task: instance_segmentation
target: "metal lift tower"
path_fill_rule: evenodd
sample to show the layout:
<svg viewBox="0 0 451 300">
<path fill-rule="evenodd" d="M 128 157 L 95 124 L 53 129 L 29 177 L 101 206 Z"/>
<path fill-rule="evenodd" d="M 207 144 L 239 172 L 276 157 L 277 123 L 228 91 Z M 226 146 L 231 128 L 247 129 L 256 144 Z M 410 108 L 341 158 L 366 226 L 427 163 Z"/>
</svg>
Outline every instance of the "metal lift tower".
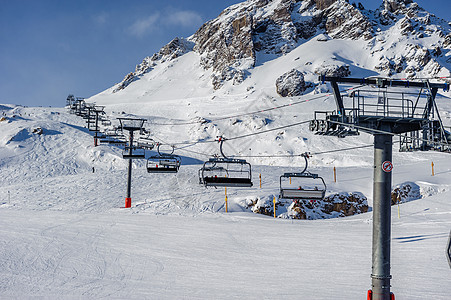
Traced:
<svg viewBox="0 0 451 300">
<path fill-rule="evenodd" d="M 99 121 L 103 120 L 102 119 L 102 116 L 105 115 L 104 108 L 106 107 L 102 106 L 95 105 L 93 108 L 92 112 L 95 114 L 95 119 L 94 117 L 95 122 L 95 126 L 93 130 L 91 131 L 94 131 L 94 146 L 96 147 L 98 146 L 99 132 L 100 132 Z"/>
<path fill-rule="evenodd" d="M 134 137 L 134 132 L 137 131 L 143 132 L 144 128 L 143 127 L 145 119 L 126 118 L 118 118 L 120 122 L 121 129 L 129 132 L 129 139 L 128 143 L 125 147 L 123 155 L 123 159 L 129 159 L 128 171 L 127 190 L 125 201 L 125 208 L 131 208 L 131 186 L 132 164 L 132 159 L 141 159 L 145 158 L 145 154 L 142 152 L 137 153 L 133 153 L 133 150 L 138 150 L 134 145 L 133 141 Z"/>
<path fill-rule="evenodd" d="M 368 299 L 375 300 L 389 300 L 395 298 L 390 291 L 390 250 L 391 228 L 391 192 L 393 163 L 392 162 L 392 135 L 422 130 L 438 123 L 434 119 L 433 110 L 435 103 L 435 97 L 439 88 L 448 89 L 448 84 L 431 83 L 427 81 L 417 82 L 394 80 L 379 78 L 344 78 L 320 76 L 319 80 L 323 82 L 330 82 L 333 89 L 337 110 L 333 112 L 315 112 L 315 118 L 310 124 L 310 129 L 324 135 L 330 135 L 342 137 L 359 134 L 359 130 L 374 135 L 374 163 L 373 206 L 372 273 L 372 289 L 368 291 Z M 379 90 L 365 93 L 357 88 L 349 94 L 350 101 L 346 102 L 340 92 L 338 84 L 357 85 L 364 87 L 372 86 Z M 408 97 L 407 92 L 400 92 L 401 88 L 420 90 L 415 97 Z M 316 119 L 317 114 L 326 115 L 324 120 Z"/>
</svg>

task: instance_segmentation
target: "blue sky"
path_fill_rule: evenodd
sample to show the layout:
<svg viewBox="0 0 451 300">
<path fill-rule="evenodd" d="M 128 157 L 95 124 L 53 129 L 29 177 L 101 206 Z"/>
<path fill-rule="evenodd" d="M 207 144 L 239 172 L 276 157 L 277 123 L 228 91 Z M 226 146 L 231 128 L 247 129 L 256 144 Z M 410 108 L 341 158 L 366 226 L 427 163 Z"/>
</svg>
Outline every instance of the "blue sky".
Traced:
<svg viewBox="0 0 451 300">
<path fill-rule="evenodd" d="M 148 0 L 119 1 L 115 0 L 0 0 L 0 103 L 9 103 L 33 106 L 63 106 L 69 93 L 82 97 L 89 97 L 108 88 L 121 81 L 127 73 L 134 70 L 135 65 L 145 57 L 153 54 L 175 37 L 189 37 L 206 21 L 214 18 L 226 7 L 241 2 L 240 0 L 170 0 L 166 1 Z M 438 16 L 451 21 L 449 0 L 438 0 L 428 1 L 417 1 L 420 5 Z M 361 1 L 368 9 L 375 9 L 382 1 L 367 1 Z"/>
<path fill-rule="evenodd" d="M 148 1 L 134 0 L 125 1 L 107 0 L 103 1 L 97 0 L 0 0 L 0 103 L 10 103 L 34 106 L 64 106 L 66 97 L 70 93 L 82 97 L 89 97 L 108 88 L 121 81 L 143 58 L 156 52 L 176 36 L 187 37 L 193 34 L 204 22 L 217 16 L 224 8 L 242 1 L 238 0 L 190 0 Z"/>
</svg>

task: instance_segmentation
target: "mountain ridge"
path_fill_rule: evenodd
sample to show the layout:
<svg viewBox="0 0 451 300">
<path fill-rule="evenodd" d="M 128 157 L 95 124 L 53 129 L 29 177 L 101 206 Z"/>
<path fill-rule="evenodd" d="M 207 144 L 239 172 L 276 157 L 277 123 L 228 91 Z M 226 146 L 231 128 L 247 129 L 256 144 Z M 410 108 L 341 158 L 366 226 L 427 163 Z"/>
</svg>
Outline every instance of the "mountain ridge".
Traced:
<svg viewBox="0 0 451 300">
<path fill-rule="evenodd" d="M 289 81 L 299 81 L 299 78 L 287 78 L 287 74 L 295 69 L 312 78 L 322 73 L 335 76 L 348 76 L 355 75 L 350 67 L 366 68 L 368 74 L 398 78 L 449 77 L 451 68 L 451 28 L 450 24 L 419 7 L 417 3 L 410 0 L 384 0 L 377 10 L 366 10 L 360 3 L 356 4 L 343 0 L 249 0 L 228 7 L 216 18 L 205 23 L 189 38 L 175 38 L 154 55 L 147 57 L 112 90 L 113 93 L 119 92 L 135 81 L 154 70 L 156 66 L 170 62 L 177 63 L 176 59 L 190 52 L 197 54 L 199 67 L 210 77 L 208 85 L 212 88 L 212 92 L 224 90 L 224 86 L 238 86 L 248 79 L 255 68 L 271 60 L 285 56 L 297 48 L 314 39 L 325 42 L 331 40 L 346 41 L 351 40 L 363 42 L 362 55 L 354 61 L 344 60 L 332 56 L 325 59 L 337 60 L 335 64 L 325 63 L 313 70 L 310 66 L 286 69 L 273 83 L 274 90 L 279 90 L 275 83 L 282 77 Z M 365 54 L 371 57 L 373 63 L 367 64 L 361 62 L 366 59 Z"/>
</svg>

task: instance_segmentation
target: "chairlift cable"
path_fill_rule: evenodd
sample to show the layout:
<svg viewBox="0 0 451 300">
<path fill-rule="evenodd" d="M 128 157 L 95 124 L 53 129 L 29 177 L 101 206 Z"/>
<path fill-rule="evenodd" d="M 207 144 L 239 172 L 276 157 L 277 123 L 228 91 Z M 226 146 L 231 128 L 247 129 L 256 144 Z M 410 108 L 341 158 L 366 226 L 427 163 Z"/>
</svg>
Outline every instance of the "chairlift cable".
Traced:
<svg viewBox="0 0 451 300">
<path fill-rule="evenodd" d="M 324 95 L 322 94 L 318 96 L 312 98 L 306 99 L 299 101 L 274 107 L 264 109 L 247 113 L 238 114 L 229 116 L 221 117 L 208 120 L 210 121 L 218 121 L 230 119 L 240 117 L 267 112 L 273 110 L 287 107 L 303 103 L 328 97 L 330 97 L 332 94 L 329 93 Z M 158 123 L 148 122 L 149 125 L 173 126 L 184 125 L 189 125 L 198 124 L 204 122 L 201 120 L 199 121 L 195 121 L 176 123 Z"/>
<path fill-rule="evenodd" d="M 175 148 L 178 150 L 187 152 L 196 154 L 201 155 L 206 157 L 210 157 L 212 155 L 210 154 L 205 153 L 192 150 L 190 150 L 183 148 Z"/>
<path fill-rule="evenodd" d="M 299 104 L 305 103 L 311 101 L 329 97 L 333 95 L 331 92 L 327 94 L 321 94 L 315 97 L 310 98 L 291 103 L 286 104 L 278 106 L 268 108 L 257 111 L 246 113 L 229 116 L 211 119 L 208 121 L 217 121 L 235 118 L 250 115 L 257 114 L 277 109 L 288 107 Z M 181 125 L 190 125 L 195 124 L 202 123 L 202 121 L 190 121 L 192 122 L 170 123 L 154 123 L 148 122 L 149 125 L 174 126 Z M 348 91 L 355 90 L 365 86 L 363 85 L 360 86 L 352 87 L 340 91 L 341 93 L 345 93 Z"/>
<path fill-rule="evenodd" d="M 305 151 L 304 153 L 297 154 L 275 155 L 234 155 L 233 158 L 285 158 L 296 157 L 300 157 L 305 155 Z M 372 144 L 368 144 L 366 145 L 358 146 L 345 148 L 326 151 L 318 152 L 309 152 L 309 155 L 320 155 L 338 152 L 348 151 L 351 150 L 367 148 L 375 146 Z M 200 152 L 189 150 L 187 150 L 183 148 L 175 148 L 177 149 L 185 151 L 203 155 L 205 156 L 209 156 L 208 154 Z"/>
<path fill-rule="evenodd" d="M 245 155 L 241 156 L 241 155 L 235 156 L 233 157 L 240 158 L 270 158 L 268 157 L 281 158 L 300 157 L 305 155 L 305 151 L 304 153 L 298 154 L 275 155 Z M 360 149 L 366 148 L 373 147 L 373 144 L 367 144 L 369 145 L 358 146 L 345 148 L 326 151 L 318 152 L 308 152 L 309 155 L 320 155 L 338 152 Z"/>
<path fill-rule="evenodd" d="M 227 140 L 232 140 L 244 138 L 252 136 L 266 133 L 283 129 L 300 125 L 305 124 L 310 122 L 310 120 L 306 121 L 304 121 L 287 125 L 262 131 L 252 133 L 239 136 L 238 136 L 227 138 Z M 216 140 L 206 140 L 202 141 L 184 142 L 169 144 L 174 146 L 185 145 L 192 145 L 208 143 L 213 143 L 218 141 Z M 179 147 L 175 148 L 178 149 L 182 149 Z"/>
<path fill-rule="evenodd" d="M 369 144 L 367 145 L 351 147 L 340 149 L 326 151 L 310 153 L 312 155 L 319 155 L 331 153 L 338 152 L 347 151 L 351 150 L 367 148 L 372 147 L 375 145 L 373 144 Z"/>
<path fill-rule="evenodd" d="M 228 140 L 232 140 L 244 138 L 256 135 L 267 133 L 273 131 L 279 130 L 291 127 L 300 125 L 305 124 L 310 122 L 310 120 L 306 121 L 304 121 L 287 125 L 275 128 L 262 131 L 248 134 L 240 136 L 233 137 L 231 138 L 227 138 Z"/>
<path fill-rule="evenodd" d="M 274 107 L 264 109 L 257 111 L 246 113 L 229 116 L 211 119 L 208 121 L 217 121 L 235 118 L 250 115 L 262 113 L 273 110 L 288 107 L 295 105 L 304 103 L 325 98 L 332 96 L 332 92 L 327 94 L 321 94 L 315 97 L 307 99 L 302 100 L 295 102 Z M 195 124 L 202 123 L 202 121 L 190 121 L 192 122 L 170 123 L 154 123 L 148 122 L 149 125 L 174 126 L 183 125 L 190 125 Z M 355 90 L 365 86 L 360 84 L 360 86 L 352 87 L 340 91 L 341 93 L 345 93 L 351 90 Z"/>
</svg>

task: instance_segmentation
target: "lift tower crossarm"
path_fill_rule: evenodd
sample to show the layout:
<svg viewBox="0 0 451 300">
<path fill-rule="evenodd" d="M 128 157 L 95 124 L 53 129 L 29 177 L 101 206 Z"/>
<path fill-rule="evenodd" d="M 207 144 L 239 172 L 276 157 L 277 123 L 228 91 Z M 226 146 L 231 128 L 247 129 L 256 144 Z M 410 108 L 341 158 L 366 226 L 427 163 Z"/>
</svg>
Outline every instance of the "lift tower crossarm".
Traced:
<svg viewBox="0 0 451 300">
<path fill-rule="evenodd" d="M 342 97 L 341 97 L 339 88 L 337 82 L 338 81 L 330 81 L 333 89 L 335 101 L 336 101 L 337 109 L 338 114 L 343 117 L 344 115 L 345 117 L 345 111 Z"/>
<path fill-rule="evenodd" d="M 394 87 L 417 87 L 426 89 L 430 88 L 431 90 L 435 88 L 440 89 L 447 91 L 449 90 L 449 83 L 429 83 L 426 81 L 417 81 L 395 80 L 383 78 L 347 78 L 343 77 L 327 76 L 321 75 L 318 80 L 322 82 L 349 83 L 365 85 L 376 85 L 380 87 L 385 87 L 389 86 Z"/>
</svg>

